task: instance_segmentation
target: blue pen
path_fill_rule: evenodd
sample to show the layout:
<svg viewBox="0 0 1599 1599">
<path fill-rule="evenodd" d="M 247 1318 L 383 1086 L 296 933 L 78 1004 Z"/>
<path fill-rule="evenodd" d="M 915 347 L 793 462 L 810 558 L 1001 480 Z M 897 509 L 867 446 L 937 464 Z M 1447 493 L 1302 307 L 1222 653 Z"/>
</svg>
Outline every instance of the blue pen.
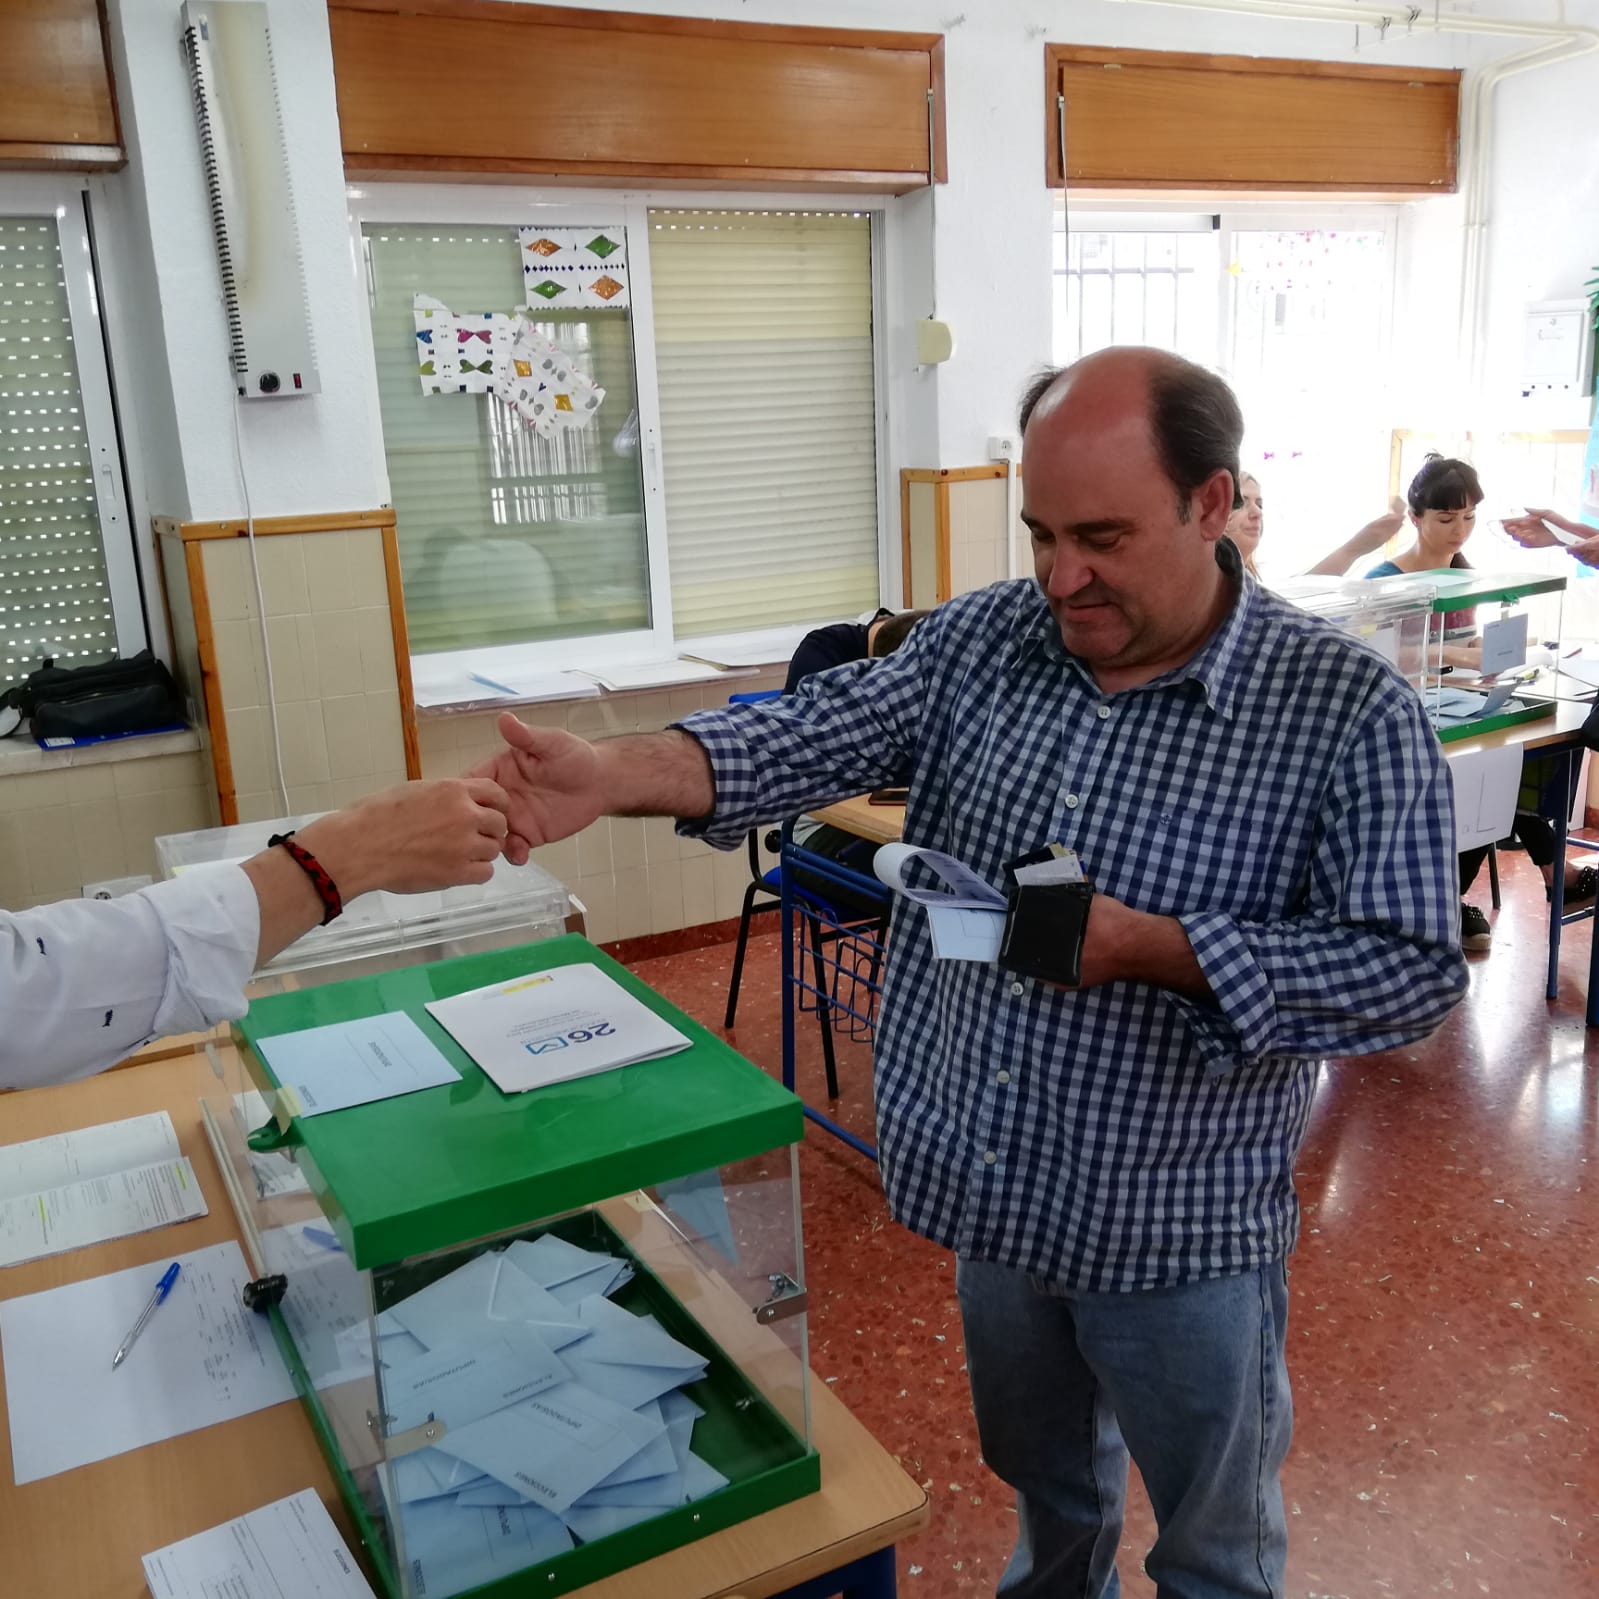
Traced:
<svg viewBox="0 0 1599 1599">
<path fill-rule="evenodd" d="M 305 1237 L 309 1240 L 316 1243 L 329 1250 L 342 1252 L 342 1246 L 337 1237 L 332 1231 L 305 1224 L 302 1230 Z"/>
<path fill-rule="evenodd" d="M 484 675 L 475 672 L 468 674 L 471 680 L 505 695 L 515 697 L 515 690 Z"/>
<path fill-rule="evenodd" d="M 115 1353 L 112 1364 L 113 1371 L 119 1367 L 156 1309 L 168 1296 L 179 1275 L 180 1263 L 174 1262 L 162 1276 L 151 1298 L 131 1330 Z"/>
</svg>

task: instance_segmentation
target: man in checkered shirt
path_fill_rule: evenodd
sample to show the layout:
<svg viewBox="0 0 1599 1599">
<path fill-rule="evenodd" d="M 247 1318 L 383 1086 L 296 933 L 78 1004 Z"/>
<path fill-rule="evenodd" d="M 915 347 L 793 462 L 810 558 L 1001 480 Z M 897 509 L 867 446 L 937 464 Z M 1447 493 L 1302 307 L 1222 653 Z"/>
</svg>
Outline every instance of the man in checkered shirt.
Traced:
<svg viewBox="0 0 1599 1599">
<path fill-rule="evenodd" d="M 1223 530 L 1236 497 L 1242 416 L 1222 380 L 1167 353 L 1121 349 L 1090 357 L 1034 386 L 1024 405 L 1024 508 L 1038 581 L 1000 583 L 940 606 L 893 657 L 821 673 L 784 700 L 691 715 L 677 729 L 596 743 L 502 719 L 508 748 L 483 769 L 511 793 L 512 858 L 608 814 L 676 814 L 682 831 L 731 848 L 753 827 L 885 784 L 909 784 L 905 841 L 951 851 L 998 887 L 1006 862 L 1052 841 L 1076 848 L 1095 884 L 1077 990 L 1020 980 L 991 964 L 935 961 L 921 910 L 901 904 L 890 937 L 874 1077 L 883 1184 L 900 1221 L 955 1252 L 974 1401 L 985 1458 L 1018 1492 L 1018 1546 L 998 1590 L 1013 1599 L 1112 1594 L 1129 1455 L 1138 1462 L 1160 1529 L 1145 1566 L 1163 1597 L 1280 1596 L 1287 1543 L 1278 1473 L 1291 1436 L 1285 1264 L 1299 1227 L 1292 1175 L 1321 1058 L 1391 1049 L 1430 1032 L 1463 994 L 1450 792 L 1439 747 L 1414 692 L 1391 666 L 1348 635 L 1275 597 L 1248 578 Z"/>
</svg>

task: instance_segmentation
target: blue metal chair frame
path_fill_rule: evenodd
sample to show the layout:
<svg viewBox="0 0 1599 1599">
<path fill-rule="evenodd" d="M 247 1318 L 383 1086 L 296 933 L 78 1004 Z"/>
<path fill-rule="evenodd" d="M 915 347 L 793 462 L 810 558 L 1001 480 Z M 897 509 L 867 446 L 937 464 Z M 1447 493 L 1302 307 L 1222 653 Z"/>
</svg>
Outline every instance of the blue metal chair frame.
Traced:
<svg viewBox="0 0 1599 1599">
<path fill-rule="evenodd" d="M 831 858 L 806 850 L 793 842 L 791 825 L 784 827 L 780 877 L 782 891 L 783 1083 L 792 1091 L 795 1087 L 797 1015 L 814 1008 L 821 1022 L 830 1096 L 838 1096 L 832 1057 L 832 1029 L 836 1025 L 857 1041 L 874 1036 L 884 953 L 881 921 L 835 909 L 798 885 L 795 871 L 802 870 L 810 881 L 830 885 L 856 897 L 882 897 L 883 884 Z M 876 1149 L 830 1117 L 806 1105 L 805 1116 L 875 1162 Z"/>
</svg>

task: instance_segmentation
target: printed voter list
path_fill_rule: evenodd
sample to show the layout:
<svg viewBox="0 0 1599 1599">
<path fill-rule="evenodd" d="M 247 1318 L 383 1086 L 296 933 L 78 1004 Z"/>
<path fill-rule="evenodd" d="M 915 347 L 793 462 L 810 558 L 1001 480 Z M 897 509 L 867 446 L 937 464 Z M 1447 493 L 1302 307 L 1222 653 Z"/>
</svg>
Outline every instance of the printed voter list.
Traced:
<svg viewBox="0 0 1599 1599">
<path fill-rule="evenodd" d="M 426 1009 L 505 1093 L 521 1092 L 665 1056 L 689 1048 L 689 1040 L 592 963 L 574 963 L 428 1003 Z"/>
</svg>

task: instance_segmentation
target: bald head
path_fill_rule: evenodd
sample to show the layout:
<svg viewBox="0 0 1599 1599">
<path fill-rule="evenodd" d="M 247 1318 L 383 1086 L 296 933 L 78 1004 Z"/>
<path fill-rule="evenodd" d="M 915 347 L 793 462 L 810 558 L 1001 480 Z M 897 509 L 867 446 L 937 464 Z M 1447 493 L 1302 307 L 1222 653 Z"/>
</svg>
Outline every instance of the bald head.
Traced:
<svg viewBox="0 0 1599 1599">
<path fill-rule="evenodd" d="M 1090 357 L 1034 383 L 1023 408 L 1022 517 L 1031 535 L 1035 575 L 1058 623 L 1064 648 L 1089 665 L 1108 693 L 1145 682 L 1189 658 L 1218 625 L 1233 599 L 1215 554 L 1236 499 L 1241 418 L 1235 398 L 1222 380 L 1181 358 L 1149 349 L 1113 349 Z"/>
<path fill-rule="evenodd" d="M 1147 347 L 1114 347 L 1085 357 L 1065 368 L 1044 370 L 1031 382 L 1020 407 L 1020 426 L 1025 436 L 1034 422 L 1051 424 L 1049 432 L 1121 426 L 1144 427 L 1160 466 L 1172 486 L 1183 516 L 1193 493 L 1219 469 L 1231 473 L 1236 504 L 1243 419 L 1235 396 L 1224 380 L 1200 366 L 1169 352 Z"/>
</svg>

